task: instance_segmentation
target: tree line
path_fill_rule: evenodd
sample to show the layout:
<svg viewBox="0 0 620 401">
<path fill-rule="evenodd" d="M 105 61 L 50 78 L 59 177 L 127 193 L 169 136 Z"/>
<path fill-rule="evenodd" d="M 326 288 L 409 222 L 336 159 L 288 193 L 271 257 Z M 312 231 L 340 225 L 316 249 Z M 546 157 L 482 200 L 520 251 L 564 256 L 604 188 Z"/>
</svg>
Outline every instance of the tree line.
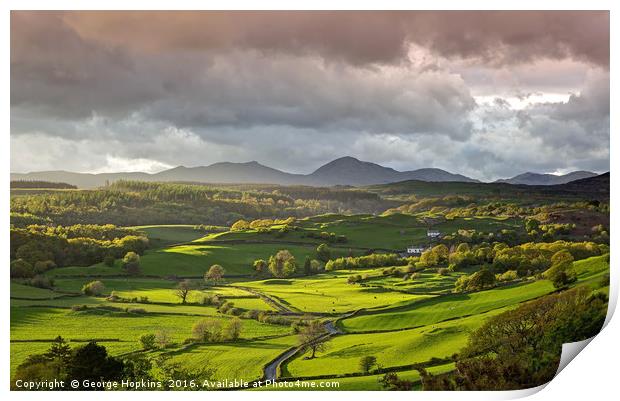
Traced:
<svg viewBox="0 0 620 401">
<path fill-rule="evenodd" d="M 10 227 L 10 238 L 11 277 L 20 278 L 32 277 L 52 268 L 75 265 L 80 266 L 89 266 L 96 263 L 105 262 L 109 265 L 113 265 L 115 260 L 131 254 L 140 255 L 149 247 L 148 238 L 141 232 L 108 224 L 103 226 L 88 224 L 90 225 L 60 226 L 53 227 L 37 225 L 32 225 L 25 228 Z"/>
</svg>

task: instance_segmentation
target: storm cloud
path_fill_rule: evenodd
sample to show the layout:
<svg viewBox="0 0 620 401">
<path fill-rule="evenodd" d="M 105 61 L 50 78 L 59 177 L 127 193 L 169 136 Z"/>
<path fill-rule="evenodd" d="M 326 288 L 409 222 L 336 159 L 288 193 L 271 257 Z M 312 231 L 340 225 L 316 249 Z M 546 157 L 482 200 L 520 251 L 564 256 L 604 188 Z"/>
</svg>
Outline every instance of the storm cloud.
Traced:
<svg viewBox="0 0 620 401">
<path fill-rule="evenodd" d="M 527 171 L 562 172 L 574 169 L 608 170 L 609 160 L 609 14 L 603 12 L 15 12 L 11 13 L 11 167 L 13 171 L 64 169 L 76 171 L 158 170 L 177 165 L 206 165 L 217 161 L 256 161 L 292 172 L 307 172 L 337 157 L 349 155 L 401 169 L 437 167 L 483 179 L 497 179 Z"/>
</svg>

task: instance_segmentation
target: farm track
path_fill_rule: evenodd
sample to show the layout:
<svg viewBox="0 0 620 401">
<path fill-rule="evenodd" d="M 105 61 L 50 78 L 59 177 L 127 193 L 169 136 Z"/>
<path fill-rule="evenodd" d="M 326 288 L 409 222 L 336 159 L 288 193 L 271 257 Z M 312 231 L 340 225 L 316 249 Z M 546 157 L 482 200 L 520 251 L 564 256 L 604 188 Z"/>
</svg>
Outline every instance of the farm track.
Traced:
<svg viewBox="0 0 620 401">
<path fill-rule="evenodd" d="M 300 315 L 301 313 L 300 311 L 291 309 L 276 298 L 272 296 L 267 295 L 252 288 L 242 286 L 230 285 L 227 287 L 237 288 L 251 293 L 257 296 L 270 305 L 276 309 L 279 314 L 284 315 Z"/>
</svg>

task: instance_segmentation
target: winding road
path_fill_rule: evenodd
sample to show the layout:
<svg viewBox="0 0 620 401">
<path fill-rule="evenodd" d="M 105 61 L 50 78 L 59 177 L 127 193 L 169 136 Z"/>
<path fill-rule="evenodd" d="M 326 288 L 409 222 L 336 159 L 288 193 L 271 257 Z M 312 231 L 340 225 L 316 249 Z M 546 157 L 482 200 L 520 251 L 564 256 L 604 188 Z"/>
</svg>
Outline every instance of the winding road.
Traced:
<svg viewBox="0 0 620 401">
<path fill-rule="evenodd" d="M 263 379 L 266 380 L 275 381 L 278 375 L 277 372 L 279 366 L 288 360 L 304 347 L 304 344 L 286 351 L 270 363 L 264 368 L 264 375 Z M 335 321 L 349 317 L 358 312 L 356 311 L 352 311 L 344 314 L 334 320 L 329 320 L 324 323 L 324 328 L 328 332 L 317 338 L 328 338 L 343 333 L 340 329 L 336 327 L 334 323 Z"/>
</svg>

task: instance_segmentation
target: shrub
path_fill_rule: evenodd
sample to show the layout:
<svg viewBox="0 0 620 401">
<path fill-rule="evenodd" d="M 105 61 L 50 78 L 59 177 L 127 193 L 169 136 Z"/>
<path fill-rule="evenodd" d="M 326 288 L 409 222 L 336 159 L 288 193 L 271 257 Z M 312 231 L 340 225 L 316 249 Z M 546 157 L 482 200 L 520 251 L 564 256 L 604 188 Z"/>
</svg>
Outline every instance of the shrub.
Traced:
<svg viewBox="0 0 620 401">
<path fill-rule="evenodd" d="M 219 319 L 202 319 L 197 321 L 192 328 L 192 333 L 197 340 L 204 342 L 216 342 L 222 340 L 222 327 L 221 323 Z"/>
<path fill-rule="evenodd" d="M 45 276 L 40 275 L 36 275 L 36 276 L 29 280 L 28 284 L 35 287 L 49 289 L 53 288 L 54 282 L 53 278 L 49 278 Z"/>
<path fill-rule="evenodd" d="M 235 341 L 239 339 L 241 334 L 242 328 L 243 327 L 241 319 L 234 317 L 236 318 L 231 319 L 229 323 L 224 330 L 224 338 L 231 341 Z"/>
<path fill-rule="evenodd" d="M 448 268 L 439 268 L 437 271 L 438 274 L 442 276 L 446 276 L 449 275 L 450 271 Z"/>
<path fill-rule="evenodd" d="M 33 267 L 33 271 L 35 274 L 39 274 L 47 271 L 56 267 L 56 263 L 53 263 L 55 262 L 51 260 L 47 260 L 45 261 L 38 261 L 34 263 Z"/>
<path fill-rule="evenodd" d="M 144 350 L 148 350 L 155 349 L 156 347 L 156 335 L 154 334 L 144 334 L 140 336 L 139 340 Z"/>
<path fill-rule="evenodd" d="M 131 251 L 127 252 L 122 261 L 122 266 L 129 274 L 134 275 L 138 275 L 140 272 L 140 256 L 136 253 Z"/>
<path fill-rule="evenodd" d="M 101 295 L 105 289 L 105 288 L 104 284 L 100 281 L 93 281 L 86 284 L 82 287 L 82 293 L 86 295 L 97 296 Z"/>
<path fill-rule="evenodd" d="M 501 274 L 496 277 L 498 281 L 504 282 L 516 280 L 518 279 L 518 274 L 516 270 L 509 270 Z"/>
<path fill-rule="evenodd" d="M 168 330 L 160 329 L 155 334 L 155 341 L 157 345 L 161 348 L 166 348 L 172 345 L 172 343 L 171 336 Z"/>
<path fill-rule="evenodd" d="M 128 308 L 127 307 L 126 312 L 136 314 L 145 314 L 148 312 L 143 308 Z"/>
</svg>

